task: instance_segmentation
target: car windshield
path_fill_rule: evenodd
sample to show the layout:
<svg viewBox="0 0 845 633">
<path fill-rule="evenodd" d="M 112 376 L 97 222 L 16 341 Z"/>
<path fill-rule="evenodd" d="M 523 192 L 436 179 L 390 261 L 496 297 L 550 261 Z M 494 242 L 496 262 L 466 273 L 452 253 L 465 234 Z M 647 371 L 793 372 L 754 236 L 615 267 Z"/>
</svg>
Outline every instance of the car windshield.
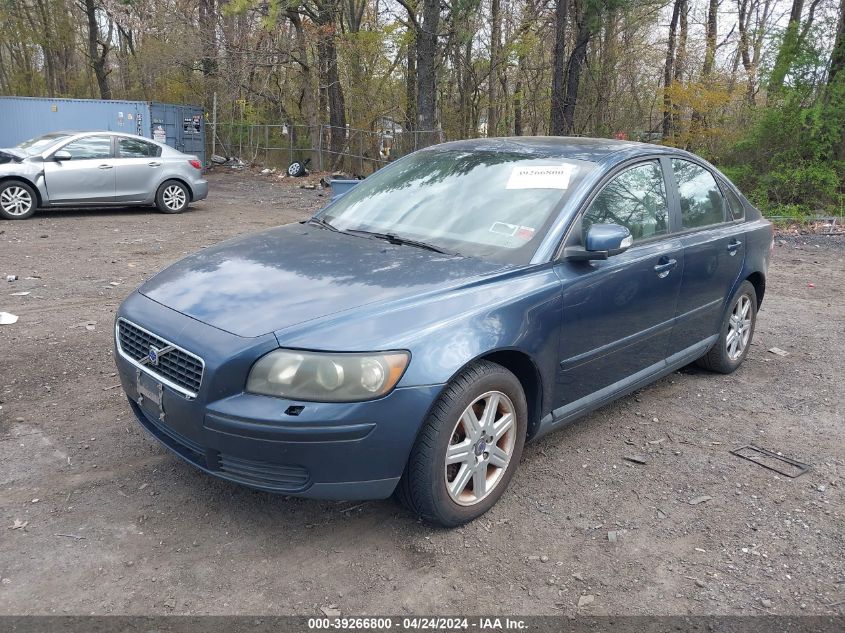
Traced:
<svg viewBox="0 0 845 633">
<path fill-rule="evenodd" d="M 430 150 L 412 154 L 373 174 L 319 214 L 320 219 L 343 231 L 366 231 L 419 241 L 446 251 L 463 255 L 520 264 L 529 262 L 540 241 L 577 182 L 594 167 L 594 163 L 526 152 L 439 150 Z"/>
<path fill-rule="evenodd" d="M 40 154 L 58 142 L 69 137 L 69 134 L 57 133 L 52 133 L 28 140 L 19 144 L 15 148 L 29 156 Z"/>
</svg>

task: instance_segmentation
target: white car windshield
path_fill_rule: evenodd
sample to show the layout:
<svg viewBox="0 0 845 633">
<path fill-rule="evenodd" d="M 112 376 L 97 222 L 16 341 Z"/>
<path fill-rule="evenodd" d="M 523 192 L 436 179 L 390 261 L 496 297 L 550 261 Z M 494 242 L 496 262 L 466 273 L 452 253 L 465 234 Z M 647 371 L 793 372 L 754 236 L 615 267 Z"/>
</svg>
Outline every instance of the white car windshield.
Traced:
<svg viewBox="0 0 845 633">
<path fill-rule="evenodd" d="M 31 156 L 42 153 L 58 142 L 69 137 L 71 135 L 60 133 L 52 133 L 28 140 L 19 144 L 14 148 L 29 156 Z"/>
<path fill-rule="evenodd" d="M 422 242 L 450 252 L 514 263 L 527 263 L 578 181 L 594 167 L 594 163 L 560 157 L 517 151 L 430 150 L 412 154 L 375 173 L 330 206 L 320 215 L 320 219 L 343 231 L 379 233 Z"/>
</svg>

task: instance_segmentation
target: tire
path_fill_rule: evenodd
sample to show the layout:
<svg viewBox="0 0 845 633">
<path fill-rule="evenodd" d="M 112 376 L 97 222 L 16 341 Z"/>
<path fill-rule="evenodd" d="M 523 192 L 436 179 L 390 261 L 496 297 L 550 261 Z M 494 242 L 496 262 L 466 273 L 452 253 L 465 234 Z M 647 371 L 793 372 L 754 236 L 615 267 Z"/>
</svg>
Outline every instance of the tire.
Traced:
<svg viewBox="0 0 845 633">
<path fill-rule="evenodd" d="M 480 361 L 466 368 L 446 387 L 432 408 L 420 431 L 397 489 L 397 497 L 409 510 L 427 522 L 447 527 L 454 527 L 468 522 L 486 513 L 501 497 L 518 465 L 525 441 L 528 417 L 526 398 L 519 380 L 503 366 L 487 361 Z M 483 426 L 489 419 L 483 413 L 495 410 L 494 425 Z M 452 454 L 452 465 L 446 464 L 447 448 Z M 470 430 L 474 420 L 480 423 L 474 434 Z M 483 494 L 476 493 L 476 487 L 483 488 Z M 506 423 L 510 413 L 510 426 Z"/>
<path fill-rule="evenodd" d="M 756 292 L 753 285 L 748 281 L 743 281 L 731 299 L 728 309 L 724 318 L 718 339 L 712 348 L 703 357 L 696 361 L 697 365 L 710 371 L 726 374 L 734 372 L 742 363 L 747 355 L 751 345 L 756 324 L 757 304 Z"/>
<path fill-rule="evenodd" d="M 300 161 L 295 161 L 288 166 L 287 170 L 287 174 L 292 177 L 299 177 L 304 176 L 306 171 L 304 166 Z"/>
<path fill-rule="evenodd" d="M 22 220 L 31 217 L 35 212 L 37 208 L 37 197 L 35 191 L 29 185 L 24 182 L 16 180 L 8 180 L 0 183 L 0 218 L 11 220 Z"/>
<path fill-rule="evenodd" d="M 189 206 L 191 199 L 190 192 L 186 186 L 180 182 L 175 180 L 170 180 L 164 182 L 159 188 L 156 195 L 156 206 L 161 213 L 174 214 L 183 212 Z"/>
</svg>

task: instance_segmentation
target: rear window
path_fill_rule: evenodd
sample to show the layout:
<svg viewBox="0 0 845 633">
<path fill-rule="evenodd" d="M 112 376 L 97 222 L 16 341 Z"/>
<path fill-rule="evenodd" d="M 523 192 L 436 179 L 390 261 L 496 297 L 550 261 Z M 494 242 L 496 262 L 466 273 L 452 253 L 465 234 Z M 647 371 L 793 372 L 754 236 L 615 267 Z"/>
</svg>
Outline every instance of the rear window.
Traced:
<svg viewBox="0 0 845 633">
<path fill-rule="evenodd" d="M 729 217 L 733 220 L 739 220 L 744 219 L 744 206 L 739 198 L 729 186 L 723 185 L 723 190 L 728 203 Z"/>
</svg>

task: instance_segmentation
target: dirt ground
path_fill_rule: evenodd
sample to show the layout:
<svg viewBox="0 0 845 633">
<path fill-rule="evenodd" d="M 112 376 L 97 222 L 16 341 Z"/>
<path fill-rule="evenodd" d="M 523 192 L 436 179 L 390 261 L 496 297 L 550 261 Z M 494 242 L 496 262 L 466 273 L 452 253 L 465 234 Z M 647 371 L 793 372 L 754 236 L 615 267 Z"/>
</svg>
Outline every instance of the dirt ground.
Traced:
<svg viewBox="0 0 845 633">
<path fill-rule="evenodd" d="M 296 183 L 247 174 L 212 173 L 210 198 L 183 215 L 165 216 L 146 209 L 42 212 L 29 221 L 0 223 L 0 310 L 20 315 L 18 323 L 0 327 L 0 614 L 320 614 L 327 607 L 349 614 L 761 614 L 842 614 L 845 609 L 845 391 L 844 237 L 785 237 L 777 242 L 754 345 L 746 362 L 732 377 L 687 368 L 528 447 L 509 491 L 491 512 L 463 529 L 439 530 L 418 522 L 392 501 L 361 503 L 321 502 L 275 496 L 220 482 L 188 466 L 153 442 L 134 420 L 116 378 L 112 359 L 113 315 L 120 301 L 148 276 L 186 254 L 231 236 L 301 219 L 329 199 L 322 191 L 300 189 Z M 811 464 L 810 472 L 790 480 L 728 452 L 750 442 Z M 624 460 L 631 454 L 645 456 L 645 465 Z M 774 346 L 789 353 L 783 357 L 767 351 Z"/>
</svg>

